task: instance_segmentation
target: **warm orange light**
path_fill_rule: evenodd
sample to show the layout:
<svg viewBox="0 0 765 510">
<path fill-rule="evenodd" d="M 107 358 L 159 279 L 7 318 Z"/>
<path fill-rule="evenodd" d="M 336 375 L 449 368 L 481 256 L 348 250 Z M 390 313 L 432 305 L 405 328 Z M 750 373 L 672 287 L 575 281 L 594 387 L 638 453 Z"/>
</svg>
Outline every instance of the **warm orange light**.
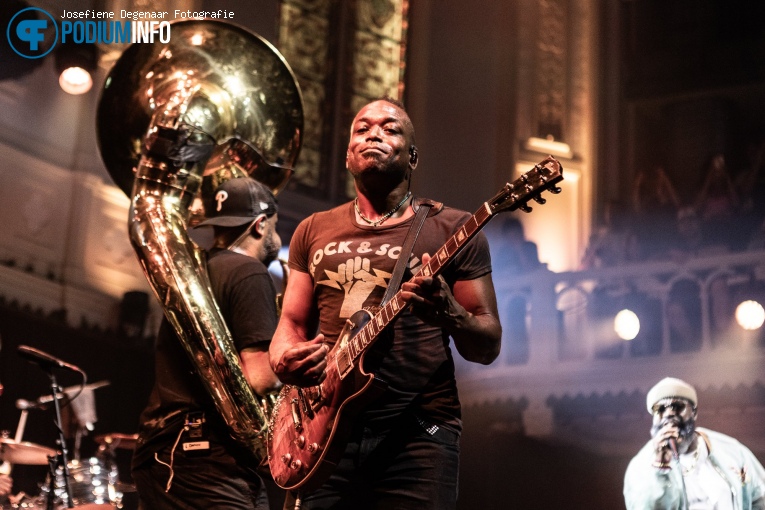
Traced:
<svg viewBox="0 0 765 510">
<path fill-rule="evenodd" d="M 91 89 L 93 82 L 90 73 L 86 70 L 80 67 L 71 67 L 66 69 L 60 74 L 59 83 L 62 89 L 66 92 L 73 95 L 77 95 L 86 93 Z"/>
</svg>

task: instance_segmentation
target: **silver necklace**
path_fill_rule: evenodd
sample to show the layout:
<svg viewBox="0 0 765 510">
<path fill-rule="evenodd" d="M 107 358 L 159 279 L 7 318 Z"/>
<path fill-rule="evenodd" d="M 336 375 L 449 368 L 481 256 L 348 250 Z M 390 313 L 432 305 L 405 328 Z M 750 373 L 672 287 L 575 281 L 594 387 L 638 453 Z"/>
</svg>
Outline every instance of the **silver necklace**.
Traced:
<svg viewBox="0 0 765 510">
<path fill-rule="evenodd" d="M 376 220 L 372 220 L 364 216 L 360 210 L 358 206 L 358 198 L 354 199 L 354 204 L 355 210 L 359 217 L 367 223 L 373 226 L 377 226 L 381 224 L 389 218 L 402 207 L 404 203 L 408 200 L 411 195 L 411 191 L 408 191 L 402 200 L 391 210 L 386 213 Z"/>
</svg>

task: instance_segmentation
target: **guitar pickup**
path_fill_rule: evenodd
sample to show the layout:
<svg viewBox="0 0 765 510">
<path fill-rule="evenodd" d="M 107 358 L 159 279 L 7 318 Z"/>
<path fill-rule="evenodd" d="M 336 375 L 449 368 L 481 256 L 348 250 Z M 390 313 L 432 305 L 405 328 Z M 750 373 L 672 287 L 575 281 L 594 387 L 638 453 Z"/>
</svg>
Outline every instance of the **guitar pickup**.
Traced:
<svg viewBox="0 0 765 510">
<path fill-rule="evenodd" d="M 335 359 L 339 376 L 341 380 L 353 369 L 353 361 L 351 356 L 347 349 L 340 349 L 337 353 Z"/>
</svg>

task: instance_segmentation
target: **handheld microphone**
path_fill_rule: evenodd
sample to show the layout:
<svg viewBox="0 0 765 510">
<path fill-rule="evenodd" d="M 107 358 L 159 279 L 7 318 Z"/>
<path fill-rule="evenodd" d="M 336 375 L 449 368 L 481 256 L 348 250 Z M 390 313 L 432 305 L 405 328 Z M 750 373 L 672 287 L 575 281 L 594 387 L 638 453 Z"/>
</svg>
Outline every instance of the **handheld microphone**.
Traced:
<svg viewBox="0 0 765 510">
<path fill-rule="evenodd" d="M 674 437 L 670 437 L 667 443 L 672 453 L 673 457 L 677 460 L 679 459 L 676 439 Z"/>
<path fill-rule="evenodd" d="M 37 349 L 24 345 L 20 345 L 17 349 L 18 354 L 29 361 L 37 364 L 44 369 L 61 368 L 81 373 L 83 372 L 79 367 L 65 362 L 51 355 Z"/>
</svg>

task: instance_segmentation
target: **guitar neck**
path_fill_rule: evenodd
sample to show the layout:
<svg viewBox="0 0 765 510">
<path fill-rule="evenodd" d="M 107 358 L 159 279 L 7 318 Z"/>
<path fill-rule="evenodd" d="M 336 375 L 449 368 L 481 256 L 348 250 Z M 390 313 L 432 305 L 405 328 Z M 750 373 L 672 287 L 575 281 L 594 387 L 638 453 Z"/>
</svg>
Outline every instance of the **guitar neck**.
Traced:
<svg viewBox="0 0 765 510">
<path fill-rule="evenodd" d="M 432 257 L 429 262 L 421 267 L 416 276 L 438 276 L 446 266 L 485 225 L 494 216 L 488 203 L 484 203 L 482 207 L 466 222 L 459 229 Z M 400 315 L 407 306 L 401 295 L 403 291 L 399 290 L 349 342 L 343 349 L 349 356 L 353 360 L 357 359 L 376 339 L 379 335 L 394 319 Z"/>
</svg>

